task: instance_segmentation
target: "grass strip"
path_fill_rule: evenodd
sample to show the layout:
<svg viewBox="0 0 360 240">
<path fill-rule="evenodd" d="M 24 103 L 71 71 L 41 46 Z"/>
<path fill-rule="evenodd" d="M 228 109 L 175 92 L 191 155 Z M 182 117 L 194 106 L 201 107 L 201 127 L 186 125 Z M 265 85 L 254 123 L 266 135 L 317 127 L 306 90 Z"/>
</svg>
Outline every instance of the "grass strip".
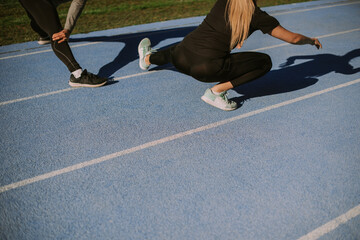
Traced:
<svg viewBox="0 0 360 240">
<path fill-rule="evenodd" d="M 89 0 L 72 34 L 92 32 L 102 30 L 118 28 L 128 26 L 175 19 L 206 15 L 217 0 L 123 0 Z M 10 0 L 0 0 L 0 46 L 17 43 L 38 40 L 37 34 L 33 31 L 29 25 L 30 21 L 25 12 L 18 1 Z M 312 0 L 257 0 L 260 7 L 308 1 Z M 60 20 L 64 25 L 70 2 L 59 5 L 58 10 Z"/>
</svg>

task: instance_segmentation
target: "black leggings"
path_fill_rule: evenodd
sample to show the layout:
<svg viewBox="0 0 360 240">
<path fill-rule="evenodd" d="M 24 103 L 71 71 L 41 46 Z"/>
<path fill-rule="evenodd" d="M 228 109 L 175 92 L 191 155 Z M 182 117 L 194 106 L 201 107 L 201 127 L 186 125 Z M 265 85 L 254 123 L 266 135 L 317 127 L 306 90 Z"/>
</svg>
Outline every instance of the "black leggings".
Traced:
<svg viewBox="0 0 360 240">
<path fill-rule="evenodd" d="M 54 33 L 57 33 L 63 30 L 61 25 L 57 11 L 55 6 L 48 0 L 19 0 L 21 4 L 25 9 L 31 20 L 36 22 L 39 27 L 51 38 Z M 70 72 L 80 69 L 80 66 L 75 59 L 69 46 L 67 41 L 60 43 L 51 40 L 51 45 L 54 52 L 59 59 L 66 65 Z"/>
<path fill-rule="evenodd" d="M 247 82 L 249 82 L 258 78 L 270 71 L 272 64 L 270 57 L 266 54 L 254 52 L 245 52 L 230 54 L 226 58 L 213 59 L 195 54 L 190 51 L 180 43 L 165 50 L 154 53 L 150 56 L 150 63 L 158 65 L 163 65 L 171 62 L 180 72 L 189 75 L 202 82 L 218 82 L 222 83 L 230 81 L 234 88 Z"/>
</svg>

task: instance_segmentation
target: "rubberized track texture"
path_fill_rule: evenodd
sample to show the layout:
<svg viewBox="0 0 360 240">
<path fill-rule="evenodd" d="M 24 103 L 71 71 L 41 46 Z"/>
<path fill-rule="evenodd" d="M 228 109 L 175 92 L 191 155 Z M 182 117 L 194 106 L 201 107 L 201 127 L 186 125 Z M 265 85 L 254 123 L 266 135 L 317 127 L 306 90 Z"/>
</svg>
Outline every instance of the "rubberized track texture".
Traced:
<svg viewBox="0 0 360 240">
<path fill-rule="evenodd" d="M 254 33 L 239 51 L 257 51 L 269 54 L 273 62 L 273 69 L 262 78 L 229 91 L 230 97 L 242 106 L 233 112 L 224 112 L 206 104 L 199 98 L 211 84 L 202 83 L 176 71 L 172 66 L 152 67 L 145 73 L 138 68 L 137 45 L 142 38 L 149 37 L 156 49 L 164 48 L 179 41 L 200 24 L 204 17 L 196 17 L 75 35 L 71 37 L 70 44 L 79 63 L 89 71 L 113 79 L 107 86 L 95 89 L 68 87 L 68 71 L 53 53 L 50 47 L 31 42 L 0 47 L 0 239 L 236 239 L 240 240 L 335 239 L 349 240 L 360 239 L 360 43 L 360 1 L 323 0 L 263 8 L 289 30 L 320 39 L 324 49 L 318 50 L 312 46 L 297 46 L 284 43 L 260 32 Z"/>
</svg>

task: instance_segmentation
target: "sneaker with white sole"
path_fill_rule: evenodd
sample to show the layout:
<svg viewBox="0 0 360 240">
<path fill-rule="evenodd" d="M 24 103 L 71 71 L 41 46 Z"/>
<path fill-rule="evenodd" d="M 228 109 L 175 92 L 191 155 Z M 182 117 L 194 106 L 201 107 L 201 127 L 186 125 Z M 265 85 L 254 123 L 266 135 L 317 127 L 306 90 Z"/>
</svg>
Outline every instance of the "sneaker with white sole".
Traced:
<svg viewBox="0 0 360 240">
<path fill-rule="evenodd" d="M 40 37 L 38 41 L 39 46 L 40 45 L 43 45 L 51 43 L 50 37 Z"/>
<path fill-rule="evenodd" d="M 143 70 L 147 70 L 150 66 L 150 64 L 147 64 L 145 61 L 145 57 L 150 54 L 152 53 L 151 44 L 151 43 L 150 39 L 147 38 L 143 38 L 145 39 L 142 39 L 138 46 L 139 62 L 139 67 Z"/>
<path fill-rule="evenodd" d="M 69 85 L 73 87 L 99 87 L 105 85 L 107 82 L 107 78 L 103 78 L 89 72 L 85 69 L 81 74 L 82 75 L 78 78 L 75 78 L 73 74 L 71 74 L 69 82 Z"/>
<path fill-rule="evenodd" d="M 222 92 L 218 95 L 214 94 L 211 90 L 212 89 L 207 89 L 204 94 L 201 98 L 203 101 L 213 106 L 222 110 L 228 111 L 235 110 L 237 107 L 237 103 L 233 101 L 229 100 L 228 101 L 227 95 L 228 95 L 226 91 Z"/>
</svg>

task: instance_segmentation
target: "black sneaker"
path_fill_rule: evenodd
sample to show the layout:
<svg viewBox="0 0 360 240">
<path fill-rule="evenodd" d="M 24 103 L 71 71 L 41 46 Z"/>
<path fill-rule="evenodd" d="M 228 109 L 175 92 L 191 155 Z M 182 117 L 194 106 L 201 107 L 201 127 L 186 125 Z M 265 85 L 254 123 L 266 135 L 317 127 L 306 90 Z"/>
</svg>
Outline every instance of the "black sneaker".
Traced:
<svg viewBox="0 0 360 240">
<path fill-rule="evenodd" d="M 103 78 L 89 72 L 85 69 L 79 78 L 75 78 L 72 73 L 69 81 L 69 85 L 73 87 L 99 87 L 104 85 L 107 83 L 107 79 L 105 78 Z"/>
</svg>

